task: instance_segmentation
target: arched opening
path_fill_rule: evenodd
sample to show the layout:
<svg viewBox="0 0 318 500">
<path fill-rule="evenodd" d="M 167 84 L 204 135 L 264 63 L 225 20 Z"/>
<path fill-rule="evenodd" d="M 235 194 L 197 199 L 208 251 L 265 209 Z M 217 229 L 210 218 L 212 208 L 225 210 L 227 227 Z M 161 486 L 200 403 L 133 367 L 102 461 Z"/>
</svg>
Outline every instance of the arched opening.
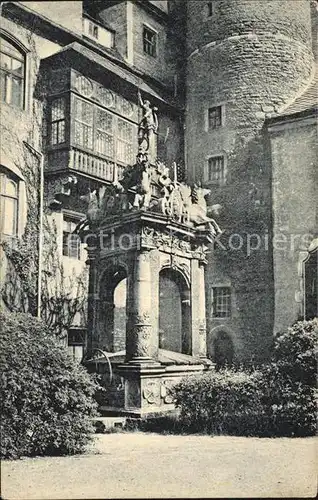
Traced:
<svg viewBox="0 0 318 500">
<path fill-rule="evenodd" d="M 109 352 L 116 352 L 125 349 L 126 337 L 126 313 L 127 291 L 127 277 L 124 268 L 115 269 L 108 269 L 102 276 L 100 281 L 99 296 L 98 330 L 99 334 L 100 344 L 105 351 Z"/>
<path fill-rule="evenodd" d="M 127 278 L 124 278 L 119 282 L 114 291 L 114 330 L 113 345 L 114 353 L 125 349 L 126 345 L 126 311 L 127 289 Z"/>
<path fill-rule="evenodd" d="M 233 342 L 229 334 L 224 331 L 219 331 L 213 341 L 214 347 L 214 360 L 218 369 L 227 365 L 229 366 L 232 365 L 234 356 L 234 349 Z"/>
<path fill-rule="evenodd" d="M 160 272 L 159 279 L 159 348 L 176 352 L 187 354 L 191 354 L 190 325 L 190 292 L 186 282 L 182 275 L 178 272 L 171 269 L 164 269 Z"/>
</svg>

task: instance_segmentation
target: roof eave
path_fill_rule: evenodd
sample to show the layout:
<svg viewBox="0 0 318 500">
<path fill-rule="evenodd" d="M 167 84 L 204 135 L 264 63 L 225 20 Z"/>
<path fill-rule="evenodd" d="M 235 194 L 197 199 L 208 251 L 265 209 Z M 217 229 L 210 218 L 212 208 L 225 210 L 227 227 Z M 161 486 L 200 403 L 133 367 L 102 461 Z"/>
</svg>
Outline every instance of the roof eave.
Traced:
<svg viewBox="0 0 318 500">
<path fill-rule="evenodd" d="M 272 126 L 285 123 L 287 122 L 298 121 L 302 119 L 312 117 L 316 117 L 317 115 L 317 105 L 315 105 L 303 110 L 292 113 L 286 113 L 270 117 L 265 120 L 265 124 L 269 126 L 269 125 Z"/>
</svg>

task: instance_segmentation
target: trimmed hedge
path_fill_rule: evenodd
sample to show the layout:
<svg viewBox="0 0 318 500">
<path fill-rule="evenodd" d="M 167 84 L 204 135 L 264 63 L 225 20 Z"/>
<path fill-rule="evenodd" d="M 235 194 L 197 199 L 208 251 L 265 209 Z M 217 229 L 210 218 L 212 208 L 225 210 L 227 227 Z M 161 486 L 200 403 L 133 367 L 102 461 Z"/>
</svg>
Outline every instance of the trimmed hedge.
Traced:
<svg viewBox="0 0 318 500">
<path fill-rule="evenodd" d="M 198 377 L 189 377 L 180 382 L 174 389 L 176 405 L 180 410 L 180 424 L 183 430 L 213 434 L 243 435 L 266 434 L 266 416 L 262 402 L 262 394 L 260 387 L 261 373 L 256 371 L 252 374 L 241 371 L 234 371 L 230 369 L 221 369 L 221 370 L 202 375 Z"/>
<path fill-rule="evenodd" d="M 316 415 L 317 401 L 316 378 L 318 331 L 318 321 L 299 322 L 287 331 L 275 337 L 272 362 L 253 371 L 236 370 L 228 368 L 195 377 L 186 378 L 173 389 L 176 405 L 180 410 L 180 429 L 195 432 L 204 432 L 212 434 L 224 434 L 270 436 L 303 436 L 314 435 L 316 430 Z"/>
<path fill-rule="evenodd" d="M 56 337 L 50 333 L 44 323 L 27 314 L 2 314 L 0 316 L 2 331 L 0 343 L 1 375 L 0 395 L 2 400 L 1 425 L 1 456 L 7 458 L 17 458 L 22 456 L 71 454 L 81 452 L 90 440 L 94 429 L 90 418 L 97 414 L 94 398 L 96 384 L 83 367 L 73 361 Z"/>
</svg>

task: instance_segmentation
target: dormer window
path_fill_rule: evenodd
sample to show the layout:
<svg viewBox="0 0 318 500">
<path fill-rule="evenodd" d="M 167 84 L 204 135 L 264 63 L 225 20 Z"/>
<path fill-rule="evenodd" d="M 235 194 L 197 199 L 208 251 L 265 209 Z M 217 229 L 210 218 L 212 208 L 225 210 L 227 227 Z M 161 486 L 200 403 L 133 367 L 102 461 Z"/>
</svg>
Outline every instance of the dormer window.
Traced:
<svg viewBox="0 0 318 500">
<path fill-rule="evenodd" d="M 114 33 L 106 28 L 85 17 L 83 20 L 83 33 L 88 37 L 94 40 L 105 47 L 109 48 L 113 47 L 114 43 Z"/>
</svg>

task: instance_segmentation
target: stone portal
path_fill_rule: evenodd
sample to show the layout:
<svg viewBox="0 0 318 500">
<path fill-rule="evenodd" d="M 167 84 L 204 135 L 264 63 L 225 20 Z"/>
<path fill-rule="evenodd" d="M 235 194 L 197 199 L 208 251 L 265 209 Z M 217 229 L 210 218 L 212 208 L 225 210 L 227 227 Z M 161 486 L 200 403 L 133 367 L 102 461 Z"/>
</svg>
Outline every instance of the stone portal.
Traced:
<svg viewBox="0 0 318 500">
<path fill-rule="evenodd" d="M 136 164 L 125 169 L 123 179 L 116 178 L 111 186 L 100 188 L 87 196 L 89 203 L 87 217 L 80 229 L 88 244 L 88 261 L 90 269 L 88 315 L 87 365 L 97 367 L 99 372 L 104 372 L 108 390 L 101 409 L 140 416 L 144 414 L 163 412 L 173 409 L 173 401 L 169 389 L 186 374 L 196 374 L 212 367 L 206 356 L 206 323 L 204 270 L 208 245 L 220 232 L 218 225 L 209 215 L 205 198 L 209 191 L 198 186 L 189 186 L 177 180 L 177 167 L 173 165 L 173 177 L 163 163 L 148 159 L 154 130 L 152 126 L 151 134 L 143 128 Z M 115 303 L 116 289 L 125 282 L 125 314 Z M 149 123 L 143 116 L 142 127 Z M 124 331 L 119 332 L 118 325 L 124 325 Z"/>
</svg>

